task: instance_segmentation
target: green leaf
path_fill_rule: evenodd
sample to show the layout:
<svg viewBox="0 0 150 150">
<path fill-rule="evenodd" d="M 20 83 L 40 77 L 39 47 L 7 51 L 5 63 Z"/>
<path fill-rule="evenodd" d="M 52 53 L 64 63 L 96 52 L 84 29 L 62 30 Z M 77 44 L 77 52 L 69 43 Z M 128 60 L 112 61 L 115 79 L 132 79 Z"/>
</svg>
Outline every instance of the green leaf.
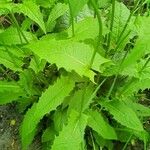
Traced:
<svg viewBox="0 0 150 150">
<path fill-rule="evenodd" d="M 68 9 L 68 5 L 60 3 L 57 3 L 57 4 L 52 10 L 50 13 L 50 14 L 46 23 L 46 30 L 49 31 L 50 31 L 51 27 L 52 28 L 54 21 L 63 15 Z"/>
<path fill-rule="evenodd" d="M 54 144 L 52 146 L 52 150 L 68 150 L 72 149 L 73 150 L 77 150 L 81 149 L 82 144 L 84 136 L 84 132 L 87 122 L 87 116 L 83 114 L 81 114 L 75 111 L 72 111 L 68 120 L 68 123 L 59 134 L 60 135 L 56 137 L 54 141 Z"/>
<path fill-rule="evenodd" d="M 150 115 L 150 108 L 138 103 L 133 102 L 130 100 L 125 100 L 124 102 L 131 108 L 135 111 L 138 116 L 145 117 L 149 117 Z"/>
<path fill-rule="evenodd" d="M 126 128 L 116 128 L 116 131 L 118 136 L 118 140 L 122 142 L 127 142 L 129 139 L 129 137 L 134 135 L 135 136 L 139 138 L 140 140 L 148 142 L 149 138 L 149 133 L 146 131 L 145 130 L 141 131 L 137 131 L 130 129 L 129 129 L 125 127 Z"/>
<path fill-rule="evenodd" d="M 108 110 L 110 114 L 112 114 L 115 120 L 116 120 L 121 124 L 131 129 L 133 129 L 139 131 L 143 131 L 143 127 L 142 124 L 134 111 L 128 106 L 121 101 L 117 100 L 111 100 L 113 101 L 109 101 L 107 102 L 101 101 L 100 104 Z"/>
<path fill-rule="evenodd" d="M 114 20 L 113 33 L 113 37 L 114 35 L 115 39 L 118 39 L 119 36 L 124 27 L 125 24 L 130 14 L 130 10 L 121 2 L 117 2 L 116 0 L 115 5 L 115 9 Z M 128 31 L 128 28 L 127 29 Z"/>
<path fill-rule="evenodd" d="M 56 132 L 54 127 L 52 126 L 51 126 L 47 128 L 44 132 L 42 136 L 42 143 L 46 142 L 53 141 L 57 132 Z"/>
<path fill-rule="evenodd" d="M 91 103 L 92 100 L 91 97 L 94 91 L 94 87 L 90 85 L 87 85 L 87 87 L 81 87 L 83 88 L 75 92 L 76 93 L 72 96 L 71 96 L 69 104 L 68 112 L 70 113 L 72 109 L 77 111 L 79 112 L 83 112 L 88 108 L 90 103 Z"/>
<path fill-rule="evenodd" d="M 11 27 L 7 29 L 6 28 L 4 32 L 0 33 L 0 42 L 1 44 L 10 45 L 25 44 L 26 42 L 22 35 L 18 32 L 16 28 L 12 27 Z M 26 38 L 29 42 L 33 40 L 36 40 L 37 39 L 33 34 L 29 32 L 23 31 L 23 33 Z"/>
<path fill-rule="evenodd" d="M 112 150 L 114 146 L 114 145 L 113 141 L 109 140 L 107 140 L 101 137 L 98 133 L 93 131 L 93 136 L 95 140 L 95 141 L 98 145 L 99 146 L 103 148 L 103 149 L 106 148 L 109 150 Z"/>
<path fill-rule="evenodd" d="M 72 28 L 71 26 L 68 30 L 68 34 L 70 38 L 71 37 L 76 40 L 78 41 L 88 39 L 92 39 L 90 38 L 94 39 L 98 36 L 99 26 L 97 19 L 96 19 L 92 17 L 86 17 L 84 20 L 80 21 L 77 23 L 75 23 L 75 35 L 76 36 L 72 37 Z"/>
<path fill-rule="evenodd" d="M 98 0 L 98 4 L 100 8 L 107 8 L 111 2 L 111 0 Z"/>
<path fill-rule="evenodd" d="M 93 82 L 94 73 L 95 74 L 89 67 L 89 65 L 94 49 L 83 43 L 75 42 L 71 40 L 58 40 L 58 41 L 54 39 L 45 39 L 47 40 L 42 40 L 34 43 L 27 46 L 29 48 L 36 54 L 40 57 L 47 60 L 52 63 L 56 63 L 57 66 L 65 68 L 67 71 L 71 71 L 73 70 L 77 72 L 80 76 L 86 76 L 90 78 Z M 94 60 L 93 64 L 92 69 L 99 71 L 100 71 L 100 65 L 101 65 L 110 61 L 108 60 L 98 54 L 97 54 Z"/>
<path fill-rule="evenodd" d="M 13 47 L 0 47 L 0 64 L 2 64 L 6 67 L 11 69 L 15 71 L 21 71 L 21 66 L 23 65 L 22 58 L 20 57 L 24 56 L 23 51 L 22 51 L 18 48 L 11 46 Z"/>
<path fill-rule="evenodd" d="M 76 17 L 77 16 L 79 12 L 88 1 L 89 0 L 80 0 L 80 2 L 79 2 L 76 0 L 68 0 L 69 6 L 70 4 L 71 13 L 72 17 Z"/>
<path fill-rule="evenodd" d="M 76 36 L 72 37 L 72 27 L 70 27 L 63 32 L 58 34 L 49 34 L 45 36 L 42 37 L 42 39 L 49 37 L 53 37 L 55 36 L 59 39 L 61 36 L 62 34 L 62 37 L 64 32 L 67 36 L 68 34 L 68 38 L 70 38 L 74 41 L 85 41 L 89 39 L 91 39 L 96 40 L 94 39 L 98 36 L 99 28 L 98 20 L 92 16 L 87 16 L 85 17 L 79 21 L 75 23 L 74 24 L 75 31 L 75 35 Z M 102 19 L 103 23 L 103 27 L 104 31 L 103 30 L 103 35 L 106 35 L 109 31 L 105 24 L 105 23 Z M 54 11 L 52 10 L 51 14 L 50 12 L 50 17 L 52 21 L 50 21 L 50 24 L 55 20 L 51 17 L 55 17 L 54 18 L 56 17 L 54 16 L 58 14 L 56 12 L 52 13 Z M 67 31 L 67 35 L 66 33 Z M 65 5 L 64 6 L 65 8 Z M 58 13 L 59 15 L 59 12 Z M 65 38 L 65 35 L 64 36 Z"/>
<path fill-rule="evenodd" d="M 88 119 L 88 126 L 90 127 L 105 139 L 110 139 L 108 140 L 112 139 L 111 140 L 117 139 L 117 136 L 115 132 L 114 128 L 109 125 L 108 122 L 105 121 L 101 113 L 100 113 L 95 110 L 88 110 L 88 112 L 87 113 L 89 118 Z"/>
<path fill-rule="evenodd" d="M 55 129 L 57 132 L 61 131 L 64 125 L 67 121 L 67 111 L 65 110 L 60 109 L 59 111 L 59 109 L 55 112 L 54 116 L 54 120 L 53 118 L 54 122 L 54 125 Z"/>
<path fill-rule="evenodd" d="M 41 6 L 47 8 L 49 8 L 53 6 L 57 1 L 58 0 L 43 0 L 45 1 L 41 0 L 36 0 L 36 3 Z"/>
<path fill-rule="evenodd" d="M 11 0 L 1 0 L 0 3 L 4 3 L 13 2 Z"/>
<path fill-rule="evenodd" d="M 137 59 L 138 60 L 144 55 L 147 50 L 148 47 L 147 46 L 148 41 L 145 41 L 138 39 L 135 44 L 134 48 L 132 50 L 128 55 L 124 62 L 122 64 L 122 70 L 133 66 L 137 63 Z"/>
<path fill-rule="evenodd" d="M 89 5 L 87 4 L 89 3 L 85 4 L 85 6 L 83 8 L 78 14 L 76 18 L 76 22 L 78 22 L 85 19 L 85 18 L 90 17 L 95 18 L 93 17 L 94 15 L 94 11 L 90 9 Z"/>
<path fill-rule="evenodd" d="M 41 119 L 48 113 L 51 111 L 56 109 L 63 101 L 65 97 L 69 95 L 70 91 L 72 90 L 74 86 L 74 82 L 68 77 L 62 77 L 52 86 L 49 87 L 43 94 L 40 98 L 38 102 L 33 104 L 33 106 L 28 111 L 25 116 L 21 127 L 21 131 L 22 147 L 26 150 L 32 141 L 34 137 L 36 131 L 36 127 Z"/>
<path fill-rule="evenodd" d="M 123 35 L 121 35 L 122 36 L 120 40 L 120 36 L 120 35 L 127 21 L 130 14 L 130 10 L 128 9 L 126 5 L 121 2 L 117 2 L 116 0 L 115 5 L 114 22 L 113 26 L 112 35 L 113 39 L 112 37 L 112 49 L 114 49 L 116 45 L 115 44 L 119 44 L 119 49 L 121 51 L 123 50 L 125 46 L 129 41 L 129 39 L 133 37 L 134 33 L 130 31 L 135 31 L 133 29 L 134 18 L 130 18 L 132 19 L 128 22 L 128 25 Z M 118 43 L 117 43 L 118 41 L 119 40 L 122 42 Z M 110 17 L 112 16 L 111 14 Z M 110 18 L 109 20 L 111 20 Z"/>
<path fill-rule="evenodd" d="M 20 77 L 19 84 L 27 93 L 29 96 L 38 95 L 40 95 L 38 91 L 42 89 L 37 89 L 34 85 L 35 76 L 36 76 L 35 72 L 31 69 L 27 69 L 25 70 L 20 73 Z"/>
<path fill-rule="evenodd" d="M 138 33 L 138 39 L 137 39 L 133 49 L 132 50 L 129 54 L 127 58 L 125 60 L 122 65 L 122 68 L 126 68 L 130 66 L 132 66 L 137 63 L 137 59 L 138 60 L 143 56 L 150 53 L 150 41 L 149 43 L 150 33 L 149 29 L 150 27 L 150 17 L 146 17 L 142 16 L 144 17 L 138 17 L 136 21 L 136 29 Z"/>
<path fill-rule="evenodd" d="M 18 99 L 20 95 L 21 96 L 23 95 L 23 91 L 17 83 L 13 82 L 0 81 L 0 105 L 9 103 Z"/>
<path fill-rule="evenodd" d="M 150 88 L 150 79 L 149 78 L 145 79 L 138 79 L 134 78 L 130 80 L 128 80 L 130 81 L 126 83 L 123 87 L 118 90 L 118 95 L 121 96 L 121 95 L 125 97 L 126 97 L 135 93 L 136 93 L 141 89 L 142 90 L 146 90 L 144 89 Z"/>
<path fill-rule="evenodd" d="M 0 1 L 0 15 L 5 15 L 9 13 L 10 13 L 10 12 L 14 7 L 13 3 L 11 2 L 12 3 L 4 1 Z"/>
<path fill-rule="evenodd" d="M 13 11 L 21 12 L 22 13 L 27 16 L 32 20 L 34 21 L 40 26 L 44 33 L 46 33 L 46 30 L 45 25 L 43 19 L 42 12 L 41 14 L 40 9 L 38 5 L 32 1 L 28 1 L 26 2 L 22 3 L 24 4 L 17 4 L 15 9 Z"/>
<path fill-rule="evenodd" d="M 150 16 L 138 16 L 135 23 L 136 25 L 136 31 L 138 32 L 139 38 L 140 40 L 144 41 L 145 39 L 147 42 L 150 36 L 149 33 L 150 35 L 150 31 L 148 30 L 150 26 Z M 148 43 L 146 44 L 150 46 L 150 44 Z"/>
</svg>

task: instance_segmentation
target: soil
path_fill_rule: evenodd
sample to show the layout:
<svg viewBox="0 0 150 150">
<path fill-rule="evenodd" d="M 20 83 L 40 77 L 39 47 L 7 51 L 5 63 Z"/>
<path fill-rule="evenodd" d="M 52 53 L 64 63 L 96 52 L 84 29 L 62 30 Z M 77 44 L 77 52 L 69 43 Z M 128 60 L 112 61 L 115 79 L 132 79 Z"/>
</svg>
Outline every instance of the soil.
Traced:
<svg viewBox="0 0 150 150">
<path fill-rule="evenodd" d="M 6 105 L 0 106 L 0 150 L 21 150 L 21 142 L 19 134 L 19 130 L 21 123 L 23 119 L 23 114 L 20 114 L 18 110 L 17 109 L 15 104 L 10 104 Z M 37 135 L 32 144 L 28 150 L 41 150 L 41 142 L 39 141 L 40 139 Z"/>
<path fill-rule="evenodd" d="M 22 115 L 18 113 L 15 107 L 15 105 L 11 104 L 8 105 L 0 106 L 0 150 L 21 150 L 20 144 L 19 131 L 19 127 L 23 117 L 22 116 Z"/>
</svg>

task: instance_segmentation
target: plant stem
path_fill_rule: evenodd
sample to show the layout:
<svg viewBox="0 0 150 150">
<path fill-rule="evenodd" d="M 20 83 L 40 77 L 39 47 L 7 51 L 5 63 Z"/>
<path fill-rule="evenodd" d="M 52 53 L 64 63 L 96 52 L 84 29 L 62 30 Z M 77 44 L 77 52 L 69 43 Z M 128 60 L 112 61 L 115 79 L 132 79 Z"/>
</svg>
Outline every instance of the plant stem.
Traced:
<svg viewBox="0 0 150 150">
<path fill-rule="evenodd" d="M 22 43 L 22 38 L 23 37 L 26 43 L 28 44 L 29 42 L 25 36 L 22 30 L 21 30 L 19 25 L 13 13 L 11 13 L 11 17 L 13 17 L 9 19 L 12 20 L 12 21 L 15 25 L 18 31 L 19 36 Z M 37 62 L 36 56 L 34 54 L 34 58 L 32 59 L 34 59 L 37 66 L 39 65 Z M 22 35 L 22 37 L 20 36 Z"/>
<path fill-rule="evenodd" d="M 20 34 L 19 28 L 20 28 L 17 21 L 16 20 L 16 19 L 13 14 L 13 12 L 11 15 L 13 24 L 16 26 L 17 30 L 20 40 L 21 44 L 23 44 L 21 33 Z M 10 19 L 11 19 L 11 18 L 10 17 Z"/>
<path fill-rule="evenodd" d="M 100 15 L 99 10 L 96 4 L 95 0 L 90 0 L 91 3 L 94 9 L 97 16 L 98 21 L 99 25 L 99 32 L 97 44 L 95 49 L 94 50 L 90 63 L 89 67 L 90 65 L 90 69 L 91 68 L 95 58 L 96 54 L 98 50 L 99 44 L 101 45 L 102 39 L 102 34 L 103 30 L 102 25 L 102 20 Z"/>
<path fill-rule="evenodd" d="M 145 135 L 144 136 L 144 150 L 147 150 L 147 141 Z"/>
<path fill-rule="evenodd" d="M 68 0 L 69 7 L 70 13 L 70 20 L 72 27 L 72 37 L 76 36 L 75 35 L 74 23 L 74 19 L 72 10 L 70 2 L 70 0 Z"/>
<path fill-rule="evenodd" d="M 118 72 L 115 76 L 115 77 L 112 84 L 106 97 L 106 99 L 110 99 L 109 98 L 112 92 L 118 77 Z"/>
<path fill-rule="evenodd" d="M 148 59 L 143 66 L 139 72 L 141 73 L 146 67 L 150 61 L 150 58 L 148 58 Z"/>
<path fill-rule="evenodd" d="M 135 82 L 137 82 L 137 81 L 133 76 L 128 83 L 127 86 L 124 87 L 124 88 L 119 95 L 123 95 L 122 94 L 124 90 L 125 89 L 126 89 L 132 84 Z M 138 71 L 139 74 L 143 71 L 150 61 L 150 57 L 145 63 L 139 72 Z"/>
<path fill-rule="evenodd" d="M 12 21 L 13 21 L 13 23 L 15 24 L 18 31 L 18 33 L 20 37 L 20 39 L 22 43 L 22 38 L 21 38 L 21 35 L 22 35 L 23 38 L 23 37 L 26 43 L 30 43 L 28 41 L 21 29 L 20 29 L 20 27 L 13 13 L 11 13 Z M 20 34 L 22 34 L 20 35 Z M 11 18 L 10 19 L 11 19 Z"/>
<path fill-rule="evenodd" d="M 114 51 L 115 52 L 113 56 L 112 54 L 111 60 L 112 59 L 114 58 L 117 51 L 124 40 L 128 37 L 131 32 L 130 30 L 120 41 L 115 48 Z"/>
<path fill-rule="evenodd" d="M 139 3 L 139 1 L 137 0 L 135 3 L 134 7 L 131 12 L 129 16 L 123 29 L 120 35 L 119 36 L 119 37 L 116 43 L 117 45 L 115 49 L 114 48 L 115 53 L 112 57 L 112 59 L 115 55 L 118 49 L 121 44 L 126 38 L 130 33 L 132 31 L 130 31 L 125 35 L 126 36 L 122 38 L 123 35 L 127 27 L 130 20 L 133 15 L 137 10 L 138 8 L 137 7 Z"/>
<path fill-rule="evenodd" d="M 106 77 L 103 81 L 102 79 L 102 81 L 97 87 L 91 96 L 89 101 L 91 101 L 93 99 L 100 88 L 104 83 L 107 79 Z"/>
<path fill-rule="evenodd" d="M 110 26 L 110 31 L 108 37 L 107 45 L 107 49 L 105 55 L 106 57 L 109 50 L 111 41 L 113 27 L 114 21 L 115 7 L 115 0 L 112 0 L 112 12 Z"/>
<path fill-rule="evenodd" d="M 134 7 L 131 12 L 125 24 L 123 29 L 120 34 L 118 38 L 117 43 L 118 44 L 122 38 L 123 35 L 125 31 L 128 26 L 129 21 L 130 23 L 131 18 L 135 12 L 136 9 L 139 3 L 139 0 L 137 0 L 135 3 Z"/>
<path fill-rule="evenodd" d="M 93 147 L 93 150 L 96 150 L 94 140 L 93 135 L 91 130 L 90 133 L 90 134 Z"/>
<path fill-rule="evenodd" d="M 122 65 L 125 59 L 126 58 L 129 51 L 127 50 L 122 60 L 118 69 L 118 70 L 117 74 L 116 74 L 112 84 L 106 97 L 108 99 L 110 96 L 113 90 L 117 80 L 122 67 Z"/>
<path fill-rule="evenodd" d="M 131 134 L 127 141 L 122 149 L 123 150 L 125 150 L 126 149 L 128 144 L 132 138 L 133 134 Z"/>
</svg>

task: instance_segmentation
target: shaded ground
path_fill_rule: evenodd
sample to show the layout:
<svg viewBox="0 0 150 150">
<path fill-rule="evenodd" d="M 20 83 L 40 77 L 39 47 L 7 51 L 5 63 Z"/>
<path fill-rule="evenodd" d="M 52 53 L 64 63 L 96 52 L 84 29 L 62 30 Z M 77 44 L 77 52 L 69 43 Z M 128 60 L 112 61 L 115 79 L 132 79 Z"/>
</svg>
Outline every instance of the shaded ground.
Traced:
<svg viewBox="0 0 150 150">
<path fill-rule="evenodd" d="M 8 105 L 0 106 L 0 150 L 21 150 L 21 143 L 19 135 L 19 128 L 23 118 L 23 115 L 19 114 L 14 104 L 10 104 Z M 32 144 L 29 149 L 30 150 L 41 150 L 41 145 L 38 137 L 37 137 Z"/>
<path fill-rule="evenodd" d="M 21 150 L 19 136 L 19 130 L 18 130 L 20 123 L 22 120 L 22 116 L 19 114 L 18 114 L 17 110 L 16 110 L 14 105 L 8 105 L 6 106 L 0 106 L 0 150 Z"/>
</svg>

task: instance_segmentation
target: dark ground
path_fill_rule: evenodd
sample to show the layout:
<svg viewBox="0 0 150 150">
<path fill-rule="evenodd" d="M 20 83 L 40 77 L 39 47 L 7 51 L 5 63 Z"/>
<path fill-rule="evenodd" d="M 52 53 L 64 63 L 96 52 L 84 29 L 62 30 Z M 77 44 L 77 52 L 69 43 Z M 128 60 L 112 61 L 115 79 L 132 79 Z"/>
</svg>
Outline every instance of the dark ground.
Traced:
<svg viewBox="0 0 150 150">
<path fill-rule="evenodd" d="M 21 143 L 19 135 L 19 128 L 22 121 L 23 117 L 16 108 L 14 104 L 7 104 L 9 105 L 0 106 L 0 150 L 21 150 Z M 39 138 L 36 138 L 30 147 L 29 150 L 41 150 L 40 141 L 39 143 Z"/>
<path fill-rule="evenodd" d="M 20 122 L 21 122 L 22 118 L 22 117 L 15 109 L 13 105 L 9 105 L 5 106 L 0 106 L 0 150 L 21 150 L 20 146 L 19 135 L 19 130 L 18 130 Z"/>
</svg>

